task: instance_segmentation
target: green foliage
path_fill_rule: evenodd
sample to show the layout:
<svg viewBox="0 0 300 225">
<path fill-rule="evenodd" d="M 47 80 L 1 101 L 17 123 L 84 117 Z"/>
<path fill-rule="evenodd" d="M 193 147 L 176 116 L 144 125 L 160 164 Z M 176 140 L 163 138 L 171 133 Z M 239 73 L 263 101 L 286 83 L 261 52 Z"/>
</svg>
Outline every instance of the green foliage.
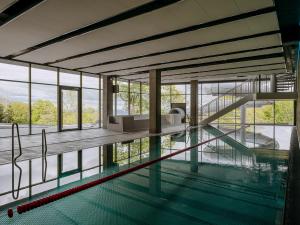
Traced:
<svg viewBox="0 0 300 225">
<path fill-rule="evenodd" d="M 293 115 L 294 111 L 293 101 L 275 101 L 275 106 L 274 108 L 274 103 L 265 104 L 265 105 L 258 107 L 255 108 L 255 114 L 254 112 L 254 108 L 252 107 L 247 107 L 246 110 L 246 123 L 251 124 L 260 124 L 258 123 L 265 124 L 273 124 L 275 119 L 275 125 L 276 124 L 287 124 L 292 125 L 294 119 Z M 234 111 L 233 111 L 218 119 L 220 124 L 221 123 L 235 123 L 234 116 Z M 240 114 L 240 110 L 236 108 L 237 119 L 237 123 L 239 123 Z M 275 118 L 274 117 L 274 112 L 275 114 Z"/>
<path fill-rule="evenodd" d="M 13 102 L 8 105 L 8 106 L 5 113 L 5 121 L 11 123 L 17 123 L 24 124 L 28 123 L 29 113 L 29 111 L 28 104 L 20 102 Z"/>
<path fill-rule="evenodd" d="M 57 120 L 57 110 L 55 106 L 51 101 L 47 100 L 37 100 L 32 106 L 32 123 L 38 125 L 55 125 Z"/>
<path fill-rule="evenodd" d="M 275 119 L 276 123 L 281 124 L 288 124 L 292 125 L 294 120 L 294 115 L 293 117 L 294 111 L 294 106 L 293 101 L 276 101 L 275 106 Z"/>
<path fill-rule="evenodd" d="M 98 113 L 94 108 L 90 107 L 83 109 L 82 118 L 82 123 L 86 124 L 90 123 L 89 124 L 97 123 L 97 122 L 99 118 L 97 117 L 99 117 Z"/>
<path fill-rule="evenodd" d="M 5 116 L 5 109 L 4 105 L 0 103 L 0 122 L 4 122 Z"/>
</svg>

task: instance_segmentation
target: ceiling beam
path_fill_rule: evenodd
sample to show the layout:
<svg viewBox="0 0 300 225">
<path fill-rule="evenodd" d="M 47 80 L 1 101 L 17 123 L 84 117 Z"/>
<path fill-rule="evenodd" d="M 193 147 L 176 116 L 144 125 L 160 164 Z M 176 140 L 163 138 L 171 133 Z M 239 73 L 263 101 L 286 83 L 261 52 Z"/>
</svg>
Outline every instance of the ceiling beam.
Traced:
<svg viewBox="0 0 300 225">
<path fill-rule="evenodd" d="M 105 71 L 101 71 L 102 74 L 108 73 L 124 71 L 132 69 L 136 69 L 145 67 L 158 66 L 166 65 L 174 63 L 186 62 L 194 60 L 197 60 L 206 59 L 218 57 L 236 55 L 234 54 L 248 53 L 260 51 L 268 50 L 282 47 L 282 45 L 278 45 L 274 46 L 260 48 L 250 49 L 238 51 L 223 53 L 219 54 L 215 54 L 201 57 L 195 57 L 184 59 L 171 61 L 160 63 L 156 63 L 139 66 L 124 68 L 115 70 Z"/>
<path fill-rule="evenodd" d="M 163 0 L 157 1 L 155 0 L 121 13 L 117 15 L 108 18 L 89 25 L 75 30 L 54 38 L 23 50 L 13 54 L 6 56 L 8 58 L 14 58 L 36 50 L 50 45 L 70 39 L 75 37 L 81 35 L 85 34 L 94 30 L 102 28 L 131 18 L 147 13 L 164 7 L 175 3 L 181 0 Z"/>
<path fill-rule="evenodd" d="M 217 69 L 204 70 L 198 71 L 189 72 L 175 73 L 171 74 L 163 75 L 165 77 L 169 76 L 188 75 L 193 75 L 199 73 L 215 72 L 222 71 L 226 71 L 236 69 L 243 69 L 259 67 L 266 66 L 276 66 L 280 65 L 285 66 L 285 64 L 283 63 L 270 63 L 266 64 L 252 65 L 245 66 L 233 67 Z M 132 77 L 130 76 L 137 77 L 138 75 L 138 78 L 134 78 L 130 80 L 134 80 L 141 79 L 145 78 L 142 76 L 148 76 L 148 73 L 143 73 L 145 74 L 137 74 L 127 75 L 117 76 L 122 78 L 124 77 Z M 123 78 L 125 79 L 127 78 Z"/>
<path fill-rule="evenodd" d="M 280 70 L 280 68 L 266 69 L 260 69 L 237 72 L 228 72 L 212 75 L 199 75 L 202 73 L 218 71 L 225 71 L 234 69 L 238 69 L 245 68 L 245 69 L 250 68 L 257 67 L 257 65 L 255 66 L 245 67 L 233 68 L 217 70 L 203 71 L 196 72 L 190 73 L 174 74 L 164 75 L 163 74 L 162 79 L 167 77 L 169 79 L 176 79 L 177 77 L 181 79 L 186 78 L 191 78 L 204 77 L 215 76 L 228 75 L 232 75 L 250 73 L 263 72 L 267 71 L 271 71 Z M 129 80 L 138 81 L 145 79 L 147 77 L 141 77 L 143 78 L 131 79 Z M 194 75 L 198 73 L 200 74 L 198 75 Z M 258 65 L 261 66 L 266 66 L 264 65 Z M 276 65 L 275 63 L 274 65 Z"/>
<path fill-rule="evenodd" d="M 6 24 L 17 17 L 34 7 L 44 1 L 45 0 L 18 0 L 18 1 L 6 9 L 1 13 L 0 14 L 0 27 Z"/>
<path fill-rule="evenodd" d="M 266 54 L 262 55 L 254 56 L 239 58 L 220 60 L 211 62 L 201 63 L 192 64 L 177 66 L 162 68 L 161 68 L 158 70 L 164 71 L 177 70 L 182 69 L 199 68 L 197 67 L 210 66 L 219 65 L 223 64 L 234 63 L 249 61 L 255 60 L 268 59 L 282 57 L 284 56 L 283 53 L 274 53 L 270 54 Z M 139 74 L 148 73 L 148 70 L 143 70 L 145 71 L 140 71 L 123 75 L 122 76 L 136 75 Z"/>
<path fill-rule="evenodd" d="M 220 19 L 216 20 L 187 27 L 163 33 L 158 34 L 151 36 L 135 40 L 107 47 L 79 54 L 55 60 L 56 61 L 50 62 L 45 63 L 47 64 L 52 64 L 61 62 L 90 55 L 115 49 L 123 47 L 125 47 L 142 43 L 146 42 L 160 39 L 185 33 L 194 31 L 223 24 L 224 24 L 257 16 L 273 12 L 275 12 L 275 7 L 269 7 L 261 9 L 241 14 Z"/>
<path fill-rule="evenodd" d="M 233 38 L 216 41 L 203 44 L 201 44 L 185 47 L 164 51 L 137 56 L 125 58 L 126 59 L 113 60 L 101 63 L 91 65 L 83 67 L 77 68 L 75 69 L 81 70 L 98 66 L 107 65 L 115 63 L 127 61 L 144 58 L 157 56 L 160 55 L 172 53 L 178 53 L 178 52 L 190 50 L 205 47 L 221 44 L 224 44 L 232 42 L 247 40 L 249 39 L 263 37 L 273 35 L 280 34 L 280 30 L 275 30 L 277 31 L 272 31 L 260 33 L 256 34 Z"/>
</svg>

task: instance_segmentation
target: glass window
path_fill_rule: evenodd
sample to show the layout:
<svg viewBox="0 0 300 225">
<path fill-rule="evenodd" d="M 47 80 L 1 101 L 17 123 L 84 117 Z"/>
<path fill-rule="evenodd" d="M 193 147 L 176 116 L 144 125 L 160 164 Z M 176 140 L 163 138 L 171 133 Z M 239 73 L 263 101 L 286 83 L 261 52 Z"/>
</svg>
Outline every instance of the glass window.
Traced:
<svg viewBox="0 0 300 225">
<path fill-rule="evenodd" d="M 161 88 L 161 95 L 170 95 L 170 85 L 162 85 Z"/>
<path fill-rule="evenodd" d="M 82 80 L 82 87 L 86 88 L 90 88 L 99 89 L 99 77 L 92 76 L 88 76 L 84 74 L 83 73 Z"/>
<path fill-rule="evenodd" d="M 128 115 L 128 92 L 119 92 L 117 95 L 117 115 Z"/>
<path fill-rule="evenodd" d="M 47 132 L 52 131 L 50 132 L 57 131 L 57 86 L 37 84 L 32 84 L 32 114 L 31 118 L 32 124 L 32 133 L 41 133 L 42 129 L 46 129 Z"/>
<path fill-rule="evenodd" d="M 294 102 L 292 101 L 275 101 L 275 122 L 276 124 L 280 124 L 293 125 L 294 123 Z"/>
<path fill-rule="evenodd" d="M 142 106 L 140 107 L 142 107 L 142 111 L 141 114 L 149 114 L 149 94 L 142 94 L 141 97 L 142 97 L 141 102 Z"/>
<path fill-rule="evenodd" d="M 0 137 L 7 136 L 11 135 L 11 123 L 19 123 L 20 134 L 29 134 L 29 100 L 28 91 L 29 85 L 26 83 L 13 82 L 5 81 L 0 81 L 0 94 L 1 92 L 0 101 Z"/>
<path fill-rule="evenodd" d="M 80 87 L 80 74 L 78 73 L 70 72 L 64 71 L 66 70 L 61 70 L 59 74 L 59 79 L 60 85 L 67 86 Z"/>
<path fill-rule="evenodd" d="M 87 89 L 83 88 L 82 91 L 82 127 L 85 128 L 95 128 L 99 127 L 99 90 L 93 89 Z"/>
<path fill-rule="evenodd" d="M 48 84 L 52 84 L 56 85 L 57 83 L 57 70 L 52 68 L 46 67 L 36 66 L 32 66 L 31 71 L 31 80 L 32 82 Z"/>
<path fill-rule="evenodd" d="M 169 95 L 162 95 L 161 98 L 161 114 L 167 114 L 170 110 L 171 96 Z"/>
<path fill-rule="evenodd" d="M 141 92 L 144 93 L 149 93 L 149 85 L 147 84 L 142 84 L 141 88 Z"/>
<path fill-rule="evenodd" d="M 203 83 L 202 86 L 202 94 L 218 94 L 218 83 Z"/>
<path fill-rule="evenodd" d="M 174 95 L 184 95 L 185 93 L 185 85 L 172 85 L 170 86 L 171 92 L 171 94 Z"/>
<path fill-rule="evenodd" d="M 131 82 L 130 85 L 130 92 L 133 93 L 131 92 L 140 93 L 140 83 L 138 82 Z"/>
<path fill-rule="evenodd" d="M 140 114 L 140 94 L 138 93 L 130 93 L 130 110 L 131 114 Z"/>
<path fill-rule="evenodd" d="M 19 64 L 15 63 L 14 64 L 5 60 L 0 60 L 0 79 L 10 80 L 17 81 L 29 81 L 29 68 L 27 64 L 17 63 Z"/>
<path fill-rule="evenodd" d="M 185 103 L 186 99 L 185 101 L 185 95 L 171 95 L 171 103 Z"/>
<path fill-rule="evenodd" d="M 227 83 L 219 83 L 219 93 L 222 94 L 226 93 L 231 90 L 235 88 L 235 82 L 229 83 L 225 82 Z"/>
<path fill-rule="evenodd" d="M 258 124 L 274 124 L 274 101 L 272 100 L 268 101 L 255 101 L 255 123 Z"/>
</svg>

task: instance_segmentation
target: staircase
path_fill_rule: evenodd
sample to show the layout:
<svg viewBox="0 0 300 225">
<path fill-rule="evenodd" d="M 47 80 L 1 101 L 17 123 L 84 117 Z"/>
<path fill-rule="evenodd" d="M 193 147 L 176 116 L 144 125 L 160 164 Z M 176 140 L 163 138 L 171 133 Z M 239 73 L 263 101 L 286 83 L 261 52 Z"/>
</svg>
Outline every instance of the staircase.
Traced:
<svg viewBox="0 0 300 225">
<path fill-rule="evenodd" d="M 221 95 L 217 98 L 206 104 L 202 106 L 200 110 L 201 110 L 202 118 L 200 122 L 200 125 L 206 125 L 220 117 L 241 106 L 245 104 L 249 101 L 253 101 L 256 87 L 256 79 L 251 79 L 245 81 L 239 85 L 232 89 L 231 89 L 224 94 Z"/>
<path fill-rule="evenodd" d="M 220 117 L 245 104 L 250 101 L 259 100 L 272 100 L 279 99 L 283 100 L 292 99 L 296 99 L 298 95 L 294 92 L 295 82 L 295 78 L 293 75 L 285 74 L 283 75 L 273 75 L 275 79 L 268 78 L 264 78 L 264 80 L 257 78 L 250 79 L 243 82 L 239 85 L 231 89 L 224 94 L 220 95 L 215 99 L 204 105 L 200 108 L 202 117 L 199 125 L 206 125 L 212 122 Z M 266 81 L 270 81 L 268 86 Z M 264 92 L 261 92 L 262 86 Z"/>
</svg>

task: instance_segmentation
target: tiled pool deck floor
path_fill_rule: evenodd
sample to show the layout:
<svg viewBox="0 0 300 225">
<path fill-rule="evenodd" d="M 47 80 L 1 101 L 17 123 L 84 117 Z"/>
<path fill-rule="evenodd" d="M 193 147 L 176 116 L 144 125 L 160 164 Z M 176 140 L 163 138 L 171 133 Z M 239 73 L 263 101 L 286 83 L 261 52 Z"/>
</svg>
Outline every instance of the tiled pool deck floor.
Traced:
<svg viewBox="0 0 300 225">
<path fill-rule="evenodd" d="M 49 155 L 72 151 L 76 151 L 82 149 L 118 142 L 122 142 L 134 139 L 146 137 L 150 135 L 148 131 L 144 131 L 129 133 L 122 133 L 106 130 L 108 129 L 98 128 L 100 129 L 81 130 L 56 133 L 51 133 L 47 134 L 48 153 Z M 42 148 L 42 139 L 41 135 L 31 135 L 27 136 L 21 136 L 21 143 L 23 151 L 23 156 L 19 159 L 21 160 L 39 157 L 41 156 Z M 11 138 L 0 138 L 0 164 L 4 164 L 11 161 L 11 154 L 12 142 Z M 180 131 L 186 129 L 186 124 L 178 126 L 166 128 L 162 129 L 162 134 L 166 134 Z M 15 138 L 15 149 L 18 149 L 17 138 Z M 18 150 L 16 150 L 16 154 L 18 154 Z"/>
</svg>

